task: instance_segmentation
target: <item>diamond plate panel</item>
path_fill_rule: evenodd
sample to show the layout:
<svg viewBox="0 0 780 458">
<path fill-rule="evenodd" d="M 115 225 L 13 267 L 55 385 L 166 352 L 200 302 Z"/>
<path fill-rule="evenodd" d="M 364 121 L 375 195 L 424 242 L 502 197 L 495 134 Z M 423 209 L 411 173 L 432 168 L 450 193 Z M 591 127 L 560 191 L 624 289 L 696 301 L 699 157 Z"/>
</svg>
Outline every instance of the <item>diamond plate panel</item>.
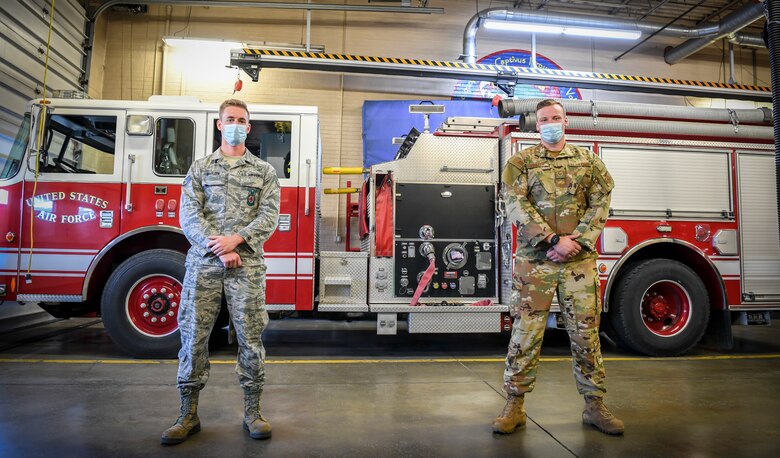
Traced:
<svg viewBox="0 0 780 458">
<path fill-rule="evenodd" d="M 367 289 L 367 276 L 368 254 L 363 252 L 321 252 L 320 257 L 320 276 L 319 280 L 320 304 L 357 304 L 366 305 Z M 323 310 L 321 305 L 318 310 Z"/>
<path fill-rule="evenodd" d="M 372 167 L 372 172 L 393 172 L 396 182 L 445 183 L 459 184 L 492 184 L 498 181 L 500 164 L 498 162 L 498 140 L 494 138 L 452 137 L 421 134 L 411 151 L 405 159 L 378 164 Z M 444 167 L 451 171 L 442 171 Z"/>
<path fill-rule="evenodd" d="M 499 266 L 500 272 L 499 279 L 499 295 L 500 301 L 507 304 L 510 302 L 512 286 L 512 277 L 514 261 L 512 224 L 509 220 L 503 220 L 499 232 L 500 241 L 499 250 L 500 255 Z M 501 173 L 504 165 L 513 154 L 512 147 L 512 137 L 508 136 L 502 139 L 500 146 Z M 499 189 L 499 198 L 502 199 L 502 193 Z"/>
<path fill-rule="evenodd" d="M 266 310 L 269 311 L 294 311 L 295 309 L 295 304 L 266 304 Z"/>
<path fill-rule="evenodd" d="M 423 314 L 410 314 L 408 318 L 408 333 L 476 333 L 497 332 L 501 331 L 501 313 L 425 313 Z"/>
<path fill-rule="evenodd" d="M 368 305 L 362 304 L 354 304 L 342 303 L 338 304 L 332 303 L 320 303 L 318 306 L 318 311 L 325 312 L 368 312 L 369 310 Z"/>
<path fill-rule="evenodd" d="M 472 314 L 494 312 L 508 312 L 508 305 L 498 304 L 491 306 L 470 306 L 466 305 L 460 306 L 410 306 L 407 304 L 398 304 L 384 303 L 382 304 L 370 304 L 370 311 L 378 313 L 426 313 L 447 313 Z"/>
<path fill-rule="evenodd" d="M 402 302 L 394 299 L 394 294 L 393 287 L 394 283 L 393 262 L 393 258 L 375 258 L 371 257 L 371 270 L 369 273 L 369 304 L 377 302 Z"/>
</svg>

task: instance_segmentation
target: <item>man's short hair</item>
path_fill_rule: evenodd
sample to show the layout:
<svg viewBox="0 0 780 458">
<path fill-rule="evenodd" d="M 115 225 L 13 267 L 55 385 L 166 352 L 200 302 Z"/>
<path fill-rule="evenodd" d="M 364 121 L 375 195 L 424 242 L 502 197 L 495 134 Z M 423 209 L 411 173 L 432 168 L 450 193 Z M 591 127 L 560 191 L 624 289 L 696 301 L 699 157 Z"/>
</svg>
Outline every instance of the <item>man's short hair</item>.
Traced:
<svg viewBox="0 0 780 458">
<path fill-rule="evenodd" d="M 224 110 L 228 107 L 233 106 L 243 108 L 247 113 L 247 119 L 249 116 L 249 112 L 247 104 L 243 101 L 238 99 L 227 99 L 220 105 L 219 112 L 219 118 L 221 119 Z"/>
<path fill-rule="evenodd" d="M 566 110 L 562 103 L 554 99 L 546 99 L 541 101 L 537 104 L 536 109 L 537 113 L 540 109 L 550 106 L 554 106 L 555 105 L 560 106 L 563 111 L 564 116 L 566 116 Z"/>
</svg>

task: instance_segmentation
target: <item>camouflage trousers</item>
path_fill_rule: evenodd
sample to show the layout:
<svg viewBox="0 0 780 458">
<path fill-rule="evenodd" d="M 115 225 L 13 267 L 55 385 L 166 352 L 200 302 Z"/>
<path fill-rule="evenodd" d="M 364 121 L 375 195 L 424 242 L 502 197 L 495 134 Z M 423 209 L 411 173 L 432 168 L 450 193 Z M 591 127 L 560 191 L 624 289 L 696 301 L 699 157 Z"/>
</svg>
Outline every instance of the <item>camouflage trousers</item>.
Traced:
<svg viewBox="0 0 780 458">
<path fill-rule="evenodd" d="M 222 298 L 224 294 L 239 346 L 236 370 L 241 387 L 250 392 L 262 392 L 265 375 L 265 350 L 261 339 L 261 335 L 269 320 L 265 305 L 265 266 L 247 266 L 230 269 L 214 266 L 187 264 L 178 321 L 182 344 L 179 354 L 179 365 L 176 384 L 180 390 L 185 388 L 201 390 L 208 380 L 210 367 L 208 351 L 208 341 L 221 307 Z"/>
<path fill-rule="evenodd" d="M 542 343 L 553 295 L 557 292 L 563 320 L 570 339 L 570 345 L 573 358 L 573 370 L 578 391 L 583 395 L 603 396 L 605 392 L 605 373 L 599 340 L 600 304 L 600 286 L 596 270 L 595 257 L 566 263 L 557 263 L 547 260 L 533 260 L 518 257 L 513 280 L 511 307 L 514 323 L 507 354 L 504 376 L 504 388 L 507 393 L 518 395 L 532 391 L 535 385 Z"/>
</svg>

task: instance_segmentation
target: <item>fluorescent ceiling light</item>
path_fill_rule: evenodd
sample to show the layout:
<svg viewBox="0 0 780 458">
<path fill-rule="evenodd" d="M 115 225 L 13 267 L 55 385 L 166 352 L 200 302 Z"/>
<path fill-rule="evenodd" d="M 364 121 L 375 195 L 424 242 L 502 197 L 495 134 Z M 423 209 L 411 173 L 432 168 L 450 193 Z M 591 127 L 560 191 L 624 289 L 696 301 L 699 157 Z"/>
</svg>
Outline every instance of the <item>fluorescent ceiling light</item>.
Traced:
<svg viewBox="0 0 780 458">
<path fill-rule="evenodd" d="M 555 25 L 535 24 L 507 21 L 500 21 L 487 19 L 484 23 L 485 29 L 522 32 L 531 32 L 557 34 L 563 33 L 563 28 Z"/>
<path fill-rule="evenodd" d="M 307 51 L 305 44 L 291 43 L 257 42 L 239 42 L 216 39 L 181 37 L 166 36 L 162 39 L 168 46 L 181 48 L 198 49 L 228 50 L 240 48 L 248 48 L 287 51 L 295 51 L 324 52 L 324 45 L 310 45 Z"/>
<path fill-rule="evenodd" d="M 637 30 L 626 30 L 604 29 L 583 28 L 579 27 L 565 27 L 563 31 L 564 35 L 581 36 L 586 36 L 600 38 L 606 38 L 625 39 L 636 40 L 641 36 L 641 32 Z"/>
<path fill-rule="evenodd" d="M 505 21 L 486 19 L 483 24 L 486 29 L 536 33 L 559 34 L 575 36 L 585 36 L 597 38 L 631 39 L 636 40 L 641 36 L 641 32 L 637 30 L 627 30 L 595 28 L 528 23 L 512 21 Z"/>
</svg>

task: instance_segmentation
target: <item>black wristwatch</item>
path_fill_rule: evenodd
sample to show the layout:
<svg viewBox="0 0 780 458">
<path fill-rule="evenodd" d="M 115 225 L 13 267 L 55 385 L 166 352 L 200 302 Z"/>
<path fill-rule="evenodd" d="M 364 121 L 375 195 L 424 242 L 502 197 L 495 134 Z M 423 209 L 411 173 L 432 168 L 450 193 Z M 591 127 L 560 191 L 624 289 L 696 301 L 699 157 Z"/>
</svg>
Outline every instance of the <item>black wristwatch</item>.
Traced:
<svg viewBox="0 0 780 458">
<path fill-rule="evenodd" d="M 555 246 L 560 240 L 560 236 L 556 234 L 554 234 L 551 238 L 549 243 L 550 243 L 551 246 Z"/>
</svg>

